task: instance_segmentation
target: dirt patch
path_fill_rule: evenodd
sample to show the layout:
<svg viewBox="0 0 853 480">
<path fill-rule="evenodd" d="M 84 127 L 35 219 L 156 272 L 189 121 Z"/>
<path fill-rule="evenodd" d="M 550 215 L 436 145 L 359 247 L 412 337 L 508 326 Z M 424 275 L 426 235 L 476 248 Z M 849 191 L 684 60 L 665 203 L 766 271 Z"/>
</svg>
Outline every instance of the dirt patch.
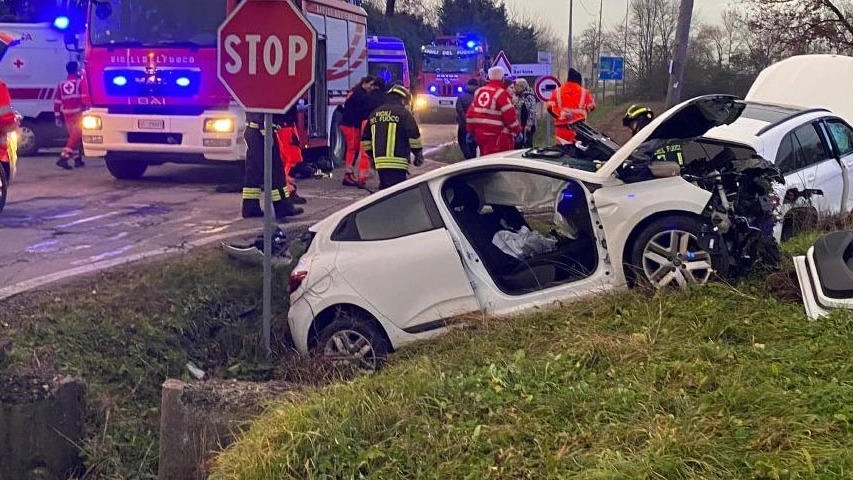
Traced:
<svg viewBox="0 0 853 480">
<path fill-rule="evenodd" d="M 299 397 L 297 391 L 301 386 L 295 383 L 273 380 L 261 383 L 235 380 L 211 380 L 204 382 L 194 382 L 187 385 L 183 392 L 181 399 L 184 404 L 193 408 L 212 411 L 253 415 L 261 412 L 265 403 L 281 397 L 286 394 L 295 399 Z"/>
<path fill-rule="evenodd" d="M 32 403 L 42 401 L 48 399 L 51 395 L 51 386 L 54 380 L 43 376 L 29 375 L 23 375 L 21 376 L 12 376 L 0 378 L 0 403 L 19 404 Z"/>
</svg>

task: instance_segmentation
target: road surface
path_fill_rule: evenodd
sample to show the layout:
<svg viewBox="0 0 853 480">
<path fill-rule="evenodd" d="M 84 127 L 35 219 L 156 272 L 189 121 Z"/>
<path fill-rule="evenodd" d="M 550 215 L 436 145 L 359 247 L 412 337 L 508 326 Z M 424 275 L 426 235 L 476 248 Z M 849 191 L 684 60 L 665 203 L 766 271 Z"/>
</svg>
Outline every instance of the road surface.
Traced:
<svg viewBox="0 0 853 480">
<path fill-rule="evenodd" d="M 121 181 L 111 178 L 101 159 L 89 159 L 85 168 L 66 171 L 55 167 L 56 153 L 20 159 L 17 178 L 11 186 L 6 207 L 0 215 L 0 299 L 56 281 L 131 261 L 209 244 L 233 236 L 254 236 L 262 226 L 262 219 L 241 219 L 239 193 L 215 193 L 215 186 L 233 182 L 243 174 L 231 167 L 172 165 L 151 167 L 139 181 Z M 365 190 L 341 187 L 341 175 L 336 171 L 336 178 L 300 180 L 300 194 L 309 200 L 305 215 L 293 219 L 288 223 L 309 224 L 368 194 Z M 454 139 L 455 125 L 422 125 L 426 150 L 434 149 Z"/>
</svg>

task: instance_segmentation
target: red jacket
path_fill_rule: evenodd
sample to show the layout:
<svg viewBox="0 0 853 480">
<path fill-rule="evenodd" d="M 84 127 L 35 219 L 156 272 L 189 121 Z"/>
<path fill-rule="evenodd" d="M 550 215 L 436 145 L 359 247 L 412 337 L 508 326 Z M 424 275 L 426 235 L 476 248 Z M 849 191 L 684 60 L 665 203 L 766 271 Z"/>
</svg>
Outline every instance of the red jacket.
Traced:
<svg viewBox="0 0 853 480">
<path fill-rule="evenodd" d="M 510 134 L 515 135 L 521 132 L 522 128 L 518 120 L 516 111 L 511 100 L 510 94 L 504 87 L 504 82 L 499 80 L 490 82 L 476 91 L 474 95 L 474 99 L 467 111 L 466 117 L 467 129 L 471 134 Z"/>
<path fill-rule="evenodd" d="M 0 80 L 0 135 L 2 135 L 2 140 L 5 141 L 5 133 L 13 131 L 17 128 L 17 123 L 14 111 L 11 105 L 11 99 L 9 91 L 5 83 Z"/>
<path fill-rule="evenodd" d="M 81 92 L 81 81 L 80 77 L 74 74 L 70 74 L 66 79 L 58 84 L 54 100 L 54 111 L 56 116 L 65 115 L 73 115 L 81 113 L 84 109 Z"/>
</svg>

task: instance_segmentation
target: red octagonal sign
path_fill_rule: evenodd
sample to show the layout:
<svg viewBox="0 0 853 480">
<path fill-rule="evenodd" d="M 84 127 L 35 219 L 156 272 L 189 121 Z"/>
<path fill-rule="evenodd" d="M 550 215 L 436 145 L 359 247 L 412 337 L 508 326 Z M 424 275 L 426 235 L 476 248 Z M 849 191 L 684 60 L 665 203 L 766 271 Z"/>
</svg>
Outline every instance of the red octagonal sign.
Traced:
<svg viewBox="0 0 853 480">
<path fill-rule="evenodd" d="M 301 12 L 288 0 L 243 0 L 218 29 L 218 77 L 237 102 L 246 110 L 268 113 L 285 113 L 308 90 L 315 80 L 316 32 Z"/>
</svg>

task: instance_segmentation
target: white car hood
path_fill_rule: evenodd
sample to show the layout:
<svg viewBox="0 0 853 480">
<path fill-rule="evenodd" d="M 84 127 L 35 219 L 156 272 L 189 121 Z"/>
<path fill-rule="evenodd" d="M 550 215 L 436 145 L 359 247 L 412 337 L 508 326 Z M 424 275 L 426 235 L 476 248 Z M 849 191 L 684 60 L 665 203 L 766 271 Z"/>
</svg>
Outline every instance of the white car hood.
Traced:
<svg viewBox="0 0 853 480">
<path fill-rule="evenodd" d="M 850 80 L 853 76 L 853 57 L 837 55 L 805 55 L 791 57 L 774 64 L 762 71 L 753 84 L 745 99 L 750 102 L 779 104 L 807 108 L 826 108 L 853 124 L 853 96 L 850 92 Z"/>
<path fill-rule="evenodd" d="M 730 124 L 739 118 L 745 107 L 744 103 L 729 95 L 707 95 L 686 101 L 666 111 L 641 130 L 611 156 L 611 157 L 595 174 L 602 177 L 610 177 L 635 152 L 640 145 L 650 140 L 663 139 L 691 139 L 703 136 L 714 127 Z"/>
</svg>

